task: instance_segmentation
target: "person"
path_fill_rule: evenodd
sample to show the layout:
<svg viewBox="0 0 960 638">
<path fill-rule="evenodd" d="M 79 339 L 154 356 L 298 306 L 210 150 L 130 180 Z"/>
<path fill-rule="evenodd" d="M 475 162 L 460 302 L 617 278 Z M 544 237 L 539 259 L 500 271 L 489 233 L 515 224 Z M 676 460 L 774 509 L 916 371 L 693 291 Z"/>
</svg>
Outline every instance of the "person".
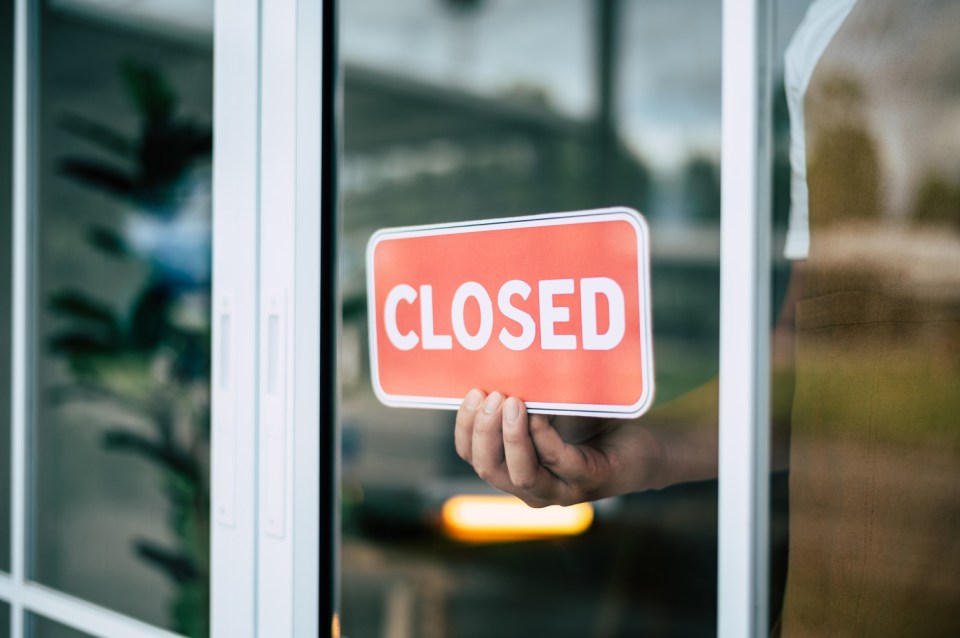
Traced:
<svg viewBox="0 0 960 638">
<path fill-rule="evenodd" d="M 785 253 L 795 261 L 786 301 L 775 331 L 774 366 L 792 368 L 793 381 L 783 448 L 774 451 L 774 463 L 790 469 L 790 539 L 785 597 L 774 631 L 781 635 L 960 636 L 960 125 L 960 1 L 815 0 L 786 52 L 786 86 L 791 118 L 791 225 Z M 455 449 L 485 481 L 533 506 L 564 505 L 717 476 L 717 431 L 715 419 L 683 423 L 684 416 L 708 413 L 717 393 L 715 382 L 632 423 L 529 415 L 521 398 L 475 388 L 467 394 L 456 416 Z M 689 410 L 690 403 L 709 409 Z"/>
</svg>

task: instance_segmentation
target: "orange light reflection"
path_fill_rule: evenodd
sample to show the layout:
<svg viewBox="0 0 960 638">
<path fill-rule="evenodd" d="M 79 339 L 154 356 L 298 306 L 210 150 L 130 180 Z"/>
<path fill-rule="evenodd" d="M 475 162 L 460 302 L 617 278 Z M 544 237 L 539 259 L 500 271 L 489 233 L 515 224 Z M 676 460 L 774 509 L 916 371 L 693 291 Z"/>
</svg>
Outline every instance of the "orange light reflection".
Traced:
<svg viewBox="0 0 960 638">
<path fill-rule="evenodd" d="M 445 534 L 456 540 L 481 543 L 486 542 L 497 542 L 577 535 L 587 531 L 594 518 L 593 508 L 588 502 L 566 507 L 554 506 L 538 509 L 530 507 L 515 497 L 504 495 L 458 495 L 447 500 L 442 507 L 441 514 Z"/>
</svg>

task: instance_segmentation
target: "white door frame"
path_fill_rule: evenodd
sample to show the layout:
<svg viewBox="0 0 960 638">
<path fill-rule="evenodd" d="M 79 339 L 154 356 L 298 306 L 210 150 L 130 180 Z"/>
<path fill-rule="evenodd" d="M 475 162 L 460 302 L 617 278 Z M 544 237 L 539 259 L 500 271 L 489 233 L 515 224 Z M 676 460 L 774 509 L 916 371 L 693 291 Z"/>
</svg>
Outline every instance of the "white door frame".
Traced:
<svg viewBox="0 0 960 638">
<path fill-rule="evenodd" d="M 215 51 L 215 132 L 214 251 L 215 307 L 231 307 L 239 320 L 215 321 L 214 344 L 234 354 L 214 354 L 214 379 L 226 360 L 237 391 L 214 394 L 214 496 L 212 629 L 214 637 L 259 636 L 309 636 L 332 626 L 337 577 L 335 564 L 337 532 L 336 345 L 339 310 L 336 294 L 335 133 L 336 108 L 335 2 L 328 0 L 217 0 Z M 236 506 L 234 514 L 215 518 L 224 504 Z"/>
<path fill-rule="evenodd" d="M 211 526 L 210 530 L 211 634 L 217 636 L 253 637 L 256 614 L 256 550 L 257 350 L 259 191 L 259 101 L 260 9 L 258 0 L 228 0 L 215 3 L 214 39 L 213 240 L 211 426 Z"/>
<path fill-rule="evenodd" d="M 770 418 L 769 420 L 770 360 L 770 123 L 771 0 L 723 0 L 721 191 L 721 257 L 718 562 L 718 637 L 768 636 Z"/>
</svg>

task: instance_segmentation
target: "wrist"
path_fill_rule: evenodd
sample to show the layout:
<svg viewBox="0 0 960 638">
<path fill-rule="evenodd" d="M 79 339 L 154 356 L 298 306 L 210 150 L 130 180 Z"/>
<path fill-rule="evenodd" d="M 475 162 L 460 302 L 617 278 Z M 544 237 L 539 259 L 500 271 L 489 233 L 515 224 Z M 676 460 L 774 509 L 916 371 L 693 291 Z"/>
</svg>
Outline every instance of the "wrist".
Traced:
<svg viewBox="0 0 960 638">
<path fill-rule="evenodd" d="M 662 488 L 669 484 L 669 467 L 667 446 L 658 433 L 636 422 L 626 422 L 619 425 L 611 449 L 615 451 L 616 459 L 613 468 L 616 479 L 611 482 L 613 489 L 609 496 Z"/>
</svg>

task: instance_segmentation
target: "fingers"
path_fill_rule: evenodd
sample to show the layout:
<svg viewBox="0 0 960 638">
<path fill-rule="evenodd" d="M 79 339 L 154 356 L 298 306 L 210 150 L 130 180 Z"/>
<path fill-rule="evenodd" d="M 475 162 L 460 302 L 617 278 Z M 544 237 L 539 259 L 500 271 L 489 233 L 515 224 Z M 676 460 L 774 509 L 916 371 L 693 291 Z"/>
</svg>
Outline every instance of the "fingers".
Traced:
<svg viewBox="0 0 960 638">
<path fill-rule="evenodd" d="M 483 392 L 477 389 L 472 389 L 466 396 L 457 413 L 455 431 L 455 447 L 458 455 L 468 463 L 472 464 L 473 429 L 477 411 L 486 397 Z"/>
<path fill-rule="evenodd" d="M 537 486 L 538 474 L 542 471 L 533 442 L 530 437 L 528 426 L 528 417 L 524 403 L 514 397 L 506 398 L 503 407 L 503 433 L 504 457 L 510 479 L 513 485 L 525 491 L 534 490 Z"/>
<path fill-rule="evenodd" d="M 487 396 L 479 410 L 475 412 L 475 418 L 473 426 L 472 451 L 472 463 L 478 475 L 484 480 L 498 488 L 509 491 L 509 480 L 504 463 L 504 448 L 502 430 L 502 407 L 504 396 L 497 392 L 493 392 Z"/>
<path fill-rule="evenodd" d="M 455 444 L 459 456 L 472 465 L 479 476 L 494 487 L 506 492 L 515 493 L 516 489 L 511 483 L 504 460 L 502 425 L 502 413 L 503 395 L 495 391 L 488 396 L 479 390 L 471 390 L 465 398 L 457 413 L 455 432 Z"/>
<path fill-rule="evenodd" d="M 552 430 L 546 417 L 537 415 L 529 417 L 523 402 L 514 397 L 506 398 L 496 391 L 486 396 L 481 390 L 471 390 L 459 408 L 456 419 L 455 444 L 459 456 L 472 465 L 479 476 L 494 487 L 517 496 L 531 506 L 540 507 L 555 501 L 560 481 L 540 464 L 528 422 Z"/>
</svg>

